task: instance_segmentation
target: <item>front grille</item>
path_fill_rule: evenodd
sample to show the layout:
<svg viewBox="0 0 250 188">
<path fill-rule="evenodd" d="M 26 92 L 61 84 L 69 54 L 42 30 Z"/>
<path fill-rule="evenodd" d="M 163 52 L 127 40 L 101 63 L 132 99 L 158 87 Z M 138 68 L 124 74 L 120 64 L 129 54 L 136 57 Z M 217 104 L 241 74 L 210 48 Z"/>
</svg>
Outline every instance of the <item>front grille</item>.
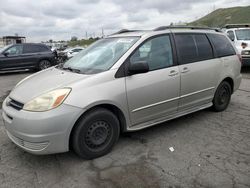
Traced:
<svg viewBox="0 0 250 188">
<path fill-rule="evenodd" d="M 25 141 L 24 140 L 14 136 L 15 135 L 10 134 L 7 130 L 7 134 L 12 141 L 19 146 L 29 150 L 36 151 L 40 151 L 46 148 L 49 144 L 49 142 L 42 142 L 36 143 Z"/>
<path fill-rule="evenodd" d="M 242 55 L 250 55 L 250 50 L 243 50 L 242 53 Z"/>
<path fill-rule="evenodd" d="M 10 102 L 9 100 L 8 105 L 12 107 L 17 110 L 21 110 L 23 108 L 24 104 L 12 99 L 10 99 Z"/>
</svg>

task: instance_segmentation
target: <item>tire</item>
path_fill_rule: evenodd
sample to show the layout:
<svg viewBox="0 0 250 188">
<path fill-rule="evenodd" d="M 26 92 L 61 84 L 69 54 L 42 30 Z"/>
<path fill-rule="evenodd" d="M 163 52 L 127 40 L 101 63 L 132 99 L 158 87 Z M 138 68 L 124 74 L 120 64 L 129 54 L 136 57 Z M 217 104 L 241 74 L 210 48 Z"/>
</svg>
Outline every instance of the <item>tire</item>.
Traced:
<svg viewBox="0 0 250 188">
<path fill-rule="evenodd" d="M 47 69 L 48 68 L 52 66 L 51 62 L 48 60 L 41 60 L 38 65 L 38 69 L 41 70 Z"/>
<path fill-rule="evenodd" d="M 230 102 L 232 93 L 232 89 L 230 84 L 228 82 L 224 81 L 223 81 L 218 87 L 215 93 L 213 101 L 213 106 L 212 106 L 214 111 L 219 112 L 224 111 L 228 106 Z"/>
<path fill-rule="evenodd" d="M 73 133 L 71 139 L 72 147 L 76 154 L 82 158 L 87 159 L 92 159 L 100 157 L 110 152 L 117 141 L 119 137 L 120 131 L 119 121 L 115 115 L 110 111 L 103 108 L 97 108 L 99 109 L 92 110 L 85 114 L 76 125 L 72 133 Z"/>
</svg>

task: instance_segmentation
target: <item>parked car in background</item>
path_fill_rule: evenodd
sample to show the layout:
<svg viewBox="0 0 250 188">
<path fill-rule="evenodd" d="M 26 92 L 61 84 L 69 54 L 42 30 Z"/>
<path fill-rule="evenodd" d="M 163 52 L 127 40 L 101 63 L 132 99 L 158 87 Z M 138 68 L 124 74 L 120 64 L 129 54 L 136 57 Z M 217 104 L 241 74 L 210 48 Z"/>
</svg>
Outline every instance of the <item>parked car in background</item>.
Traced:
<svg viewBox="0 0 250 188">
<path fill-rule="evenodd" d="M 241 81 L 241 67 L 240 56 L 226 35 L 216 30 L 191 27 L 161 27 L 150 31 L 134 31 L 124 30 L 108 37 L 97 41 L 82 52 L 65 63 L 31 76 L 18 83 L 3 103 L 3 119 L 8 136 L 16 145 L 29 152 L 36 154 L 47 154 L 65 152 L 71 148 L 80 156 L 87 159 L 92 159 L 109 153 L 117 141 L 121 132 L 140 130 L 160 123 L 169 120 L 210 107 L 219 112 L 225 110 L 229 105 L 232 93 L 238 89 Z"/>
<path fill-rule="evenodd" d="M 46 44 L 48 46 L 55 55 L 56 56 L 58 56 L 58 54 L 67 48 L 67 43 L 63 42 L 62 43 L 60 42 L 53 42 L 51 43 L 43 43 Z"/>
<path fill-rule="evenodd" d="M 32 69 L 41 70 L 45 69 L 54 65 L 56 65 L 55 55 L 53 53 L 50 49 L 50 48 L 43 44 L 28 43 L 24 43 L 22 44 L 17 44 L 11 45 L 6 47 L 0 51 L 0 71 L 10 71 L 24 69 Z"/>
<path fill-rule="evenodd" d="M 74 48 L 69 48 L 63 51 L 67 56 L 68 60 L 69 59 L 73 57 L 81 51 L 85 49 L 82 47 L 72 47 Z"/>
<path fill-rule="evenodd" d="M 72 48 L 68 48 L 63 51 L 59 51 L 57 54 L 57 59 L 58 63 L 64 63 L 69 59 L 73 57 L 85 48 L 81 47 L 76 47 Z"/>
<path fill-rule="evenodd" d="M 250 66 L 250 24 L 230 24 L 225 26 L 224 30 L 232 41 L 233 41 L 237 49 L 240 53 L 242 56 L 242 65 L 245 66 Z"/>
</svg>

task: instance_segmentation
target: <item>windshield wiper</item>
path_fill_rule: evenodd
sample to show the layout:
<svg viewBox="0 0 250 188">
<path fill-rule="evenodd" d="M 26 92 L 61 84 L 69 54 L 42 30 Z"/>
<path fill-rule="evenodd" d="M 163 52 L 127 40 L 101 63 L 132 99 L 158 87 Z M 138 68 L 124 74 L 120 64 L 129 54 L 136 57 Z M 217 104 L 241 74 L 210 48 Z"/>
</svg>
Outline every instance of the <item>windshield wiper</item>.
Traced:
<svg viewBox="0 0 250 188">
<path fill-rule="evenodd" d="M 72 72 L 79 73 L 81 73 L 81 70 L 70 67 L 62 67 L 63 70 L 68 70 Z"/>
</svg>

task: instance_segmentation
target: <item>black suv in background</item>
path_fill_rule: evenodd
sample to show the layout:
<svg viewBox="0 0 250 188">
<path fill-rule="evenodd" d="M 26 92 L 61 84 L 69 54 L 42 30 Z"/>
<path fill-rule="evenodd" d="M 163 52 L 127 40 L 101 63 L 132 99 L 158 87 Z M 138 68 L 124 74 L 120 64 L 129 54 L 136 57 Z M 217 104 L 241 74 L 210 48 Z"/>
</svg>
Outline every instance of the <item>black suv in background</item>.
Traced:
<svg viewBox="0 0 250 188">
<path fill-rule="evenodd" d="M 4 71 L 8 71 L 24 69 L 31 69 L 42 70 L 47 68 L 56 64 L 55 54 L 51 51 L 49 47 L 43 44 L 24 43 L 22 44 L 17 44 L 11 45 L 6 47 L 0 51 L 0 72 Z"/>
</svg>

